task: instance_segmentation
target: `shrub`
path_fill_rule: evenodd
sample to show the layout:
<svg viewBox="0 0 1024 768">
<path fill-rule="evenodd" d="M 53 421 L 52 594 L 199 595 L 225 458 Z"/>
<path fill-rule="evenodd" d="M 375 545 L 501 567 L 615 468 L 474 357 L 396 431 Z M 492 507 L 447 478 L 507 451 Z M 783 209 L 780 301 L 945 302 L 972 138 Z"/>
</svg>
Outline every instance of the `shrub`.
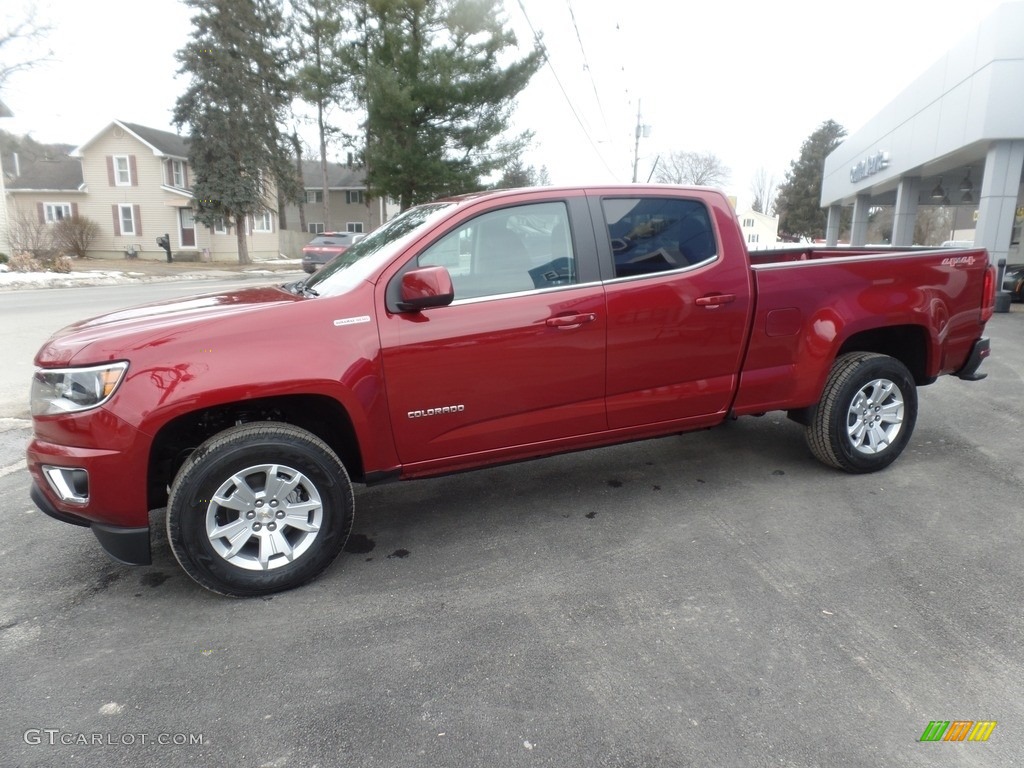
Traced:
<svg viewBox="0 0 1024 768">
<path fill-rule="evenodd" d="M 26 252 L 20 252 L 10 258 L 8 265 L 13 272 L 42 272 L 43 268 L 39 261 L 30 253 Z"/>
<path fill-rule="evenodd" d="M 80 258 L 85 258 L 88 250 L 99 234 L 99 226 L 92 220 L 83 216 L 74 216 L 69 218 L 65 218 L 53 224 L 53 236 L 56 247 L 65 253 Z"/>
</svg>

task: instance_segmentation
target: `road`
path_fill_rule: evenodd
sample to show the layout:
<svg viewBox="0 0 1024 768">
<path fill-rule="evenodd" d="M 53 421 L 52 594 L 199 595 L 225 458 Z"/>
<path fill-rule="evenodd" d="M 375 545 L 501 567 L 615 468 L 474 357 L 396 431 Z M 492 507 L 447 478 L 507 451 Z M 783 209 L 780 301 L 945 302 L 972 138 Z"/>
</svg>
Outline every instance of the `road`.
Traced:
<svg viewBox="0 0 1024 768">
<path fill-rule="evenodd" d="M 184 577 L 158 535 L 154 566 L 130 569 L 107 560 L 88 531 L 51 521 L 31 508 L 24 471 L 0 472 L 4 528 L 0 556 L 0 766 L 213 766 L 507 767 L 852 766 L 1020 766 L 1024 736 L 1024 562 L 1021 490 L 1024 480 L 1024 307 L 991 322 L 994 351 L 985 381 L 971 384 L 947 378 L 921 391 L 921 414 L 910 448 L 893 467 L 877 475 L 848 477 L 810 459 L 799 428 L 778 414 L 741 420 L 719 429 L 436 479 L 360 490 L 351 549 L 321 579 L 307 587 L 267 599 L 231 600 L 209 594 Z M 986 743 L 920 743 L 925 728 L 934 720 L 987 720 L 999 723 Z M 0 468 L 17 461 L 28 430 L 9 420 L 0 440 Z"/>
<path fill-rule="evenodd" d="M 37 350 L 53 332 L 75 322 L 107 312 L 141 303 L 179 297 L 191 294 L 233 289 L 246 286 L 279 283 L 298 278 L 303 273 L 297 272 L 222 279 L 132 283 L 122 285 L 6 291 L 0 293 L 0 325 L 4 330 L 5 363 L 0 369 L 0 417 L 27 417 L 29 389 L 34 368 L 32 361 Z"/>
</svg>

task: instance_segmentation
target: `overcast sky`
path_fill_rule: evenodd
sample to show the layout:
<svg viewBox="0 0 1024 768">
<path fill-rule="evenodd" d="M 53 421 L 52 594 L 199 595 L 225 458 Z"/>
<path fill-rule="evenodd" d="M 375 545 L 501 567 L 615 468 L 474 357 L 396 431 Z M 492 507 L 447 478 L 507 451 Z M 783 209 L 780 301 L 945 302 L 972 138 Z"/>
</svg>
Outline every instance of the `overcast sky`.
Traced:
<svg viewBox="0 0 1024 768">
<path fill-rule="evenodd" d="M 516 127 L 535 131 L 535 144 L 524 160 L 535 167 L 546 166 L 554 184 L 626 182 L 632 179 L 637 108 L 652 134 L 640 140 L 638 177 L 645 181 L 657 156 L 674 150 L 713 151 L 732 171 L 727 191 L 748 202 L 752 175 L 762 167 L 780 181 L 808 135 L 825 120 L 834 119 L 853 133 L 1000 4 L 1000 0 L 859 0 L 839 4 L 815 0 L 618 0 L 504 0 L 507 18 L 525 50 L 531 44 L 534 30 L 542 35 L 550 59 L 519 98 Z M 0 96 L 14 112 L 0 127 L 48 142 L 84 143 L 115 118 L 173 131 L 169 115 L 184 86 L 174 55 L 191 33 L 190 10 L 178 0 L 36 0 L 39 16 L 56 27 L 46 42 L 54 60 L 14 77 Z M 0 14 L 23 13 L 29 0 L 8 0 Z"/>
</svg>

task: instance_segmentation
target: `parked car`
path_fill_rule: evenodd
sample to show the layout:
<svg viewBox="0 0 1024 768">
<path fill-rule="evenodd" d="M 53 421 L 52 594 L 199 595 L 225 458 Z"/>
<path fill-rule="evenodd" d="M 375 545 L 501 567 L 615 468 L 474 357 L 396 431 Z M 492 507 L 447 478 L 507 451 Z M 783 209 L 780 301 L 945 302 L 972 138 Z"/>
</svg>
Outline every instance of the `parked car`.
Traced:
<svg viewBox="0 0 1024 768">
<path fill-rule="evenodd" d="M 1006 266 L 1003 279 L 1003 290 L 1011 294 L 1012 300 L 1020 302 L 1024 302 L 1024 264 L 1014 264 Z"/>
<path fill-rule="evenodd" d="M 305 272 L 312 274 L 332 259 L 363 238 L 363 233 L 345 232 L 326 232 L 318 235 L 309 243 L 303 247 L 302 267 Z"/>
</svg>

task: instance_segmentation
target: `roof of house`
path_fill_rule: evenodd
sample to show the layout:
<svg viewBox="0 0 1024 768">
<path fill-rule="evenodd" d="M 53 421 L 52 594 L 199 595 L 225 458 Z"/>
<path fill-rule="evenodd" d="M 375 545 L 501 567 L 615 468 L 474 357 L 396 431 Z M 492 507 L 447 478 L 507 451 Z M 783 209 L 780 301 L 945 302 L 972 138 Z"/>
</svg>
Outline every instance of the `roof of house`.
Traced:
<svg viewBox="0 0 1024 768">
<path fill-rule="evenodd" d="M 116 120 L 83 144 L 75 148 L 70 154 L 74 157 L 79 157 L 88 146 L 112 129 L 119 129 L 127 132 L 151 149 L 155 156 L 188 159 L 188 138 L 169 131 L 160 130 L 137 124 Z"/>
<path fill-rule="evenodd" d="M 20 174 L 6 183 L 7 191 L 80 191 L 84 182 L 80 160 L 65 156 L 53 158 L 42 158 L 31 160 L 21 159 L 19 163 Z"/>
<path fill-rule="evenodd" d="M 158 150 L 165 155 L 183 159 L 187 159 L 189 138 L 171 132 L 155 129 L 132 123 L 117 121 L 145 142 Z"/>
<path fill-rule="evenodd" d="M 328 162 L 328 189 L 360 189 L 365 188 L 365 170 L 362 166 Z M 321 166 L 319 160 L 303 160 L 302 164 L 303 186 L 308 189 L 323 189 Z"/>
</svg>

